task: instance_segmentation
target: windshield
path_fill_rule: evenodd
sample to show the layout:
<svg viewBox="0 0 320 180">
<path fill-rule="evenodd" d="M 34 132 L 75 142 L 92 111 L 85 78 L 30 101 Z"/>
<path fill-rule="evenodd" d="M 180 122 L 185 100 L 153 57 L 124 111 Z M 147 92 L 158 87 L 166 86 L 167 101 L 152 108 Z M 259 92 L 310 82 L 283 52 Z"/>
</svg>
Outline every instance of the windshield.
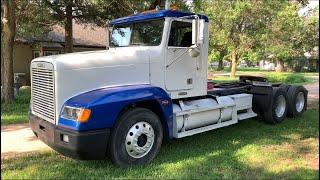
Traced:
<svg viewBox="0 0 320 180">
<path fill-rule="evenodd" d="M 138 45 L 145 46 L 156 46 L 160 45 L 161 42 L 164 23 L 163 19 L 159 20 L 156 20 L 140 22 L 132 23 L 131 24 L 115 25 L 113 28 L 110 39 L 110 46 L 121 47 Z"/>
</svg>

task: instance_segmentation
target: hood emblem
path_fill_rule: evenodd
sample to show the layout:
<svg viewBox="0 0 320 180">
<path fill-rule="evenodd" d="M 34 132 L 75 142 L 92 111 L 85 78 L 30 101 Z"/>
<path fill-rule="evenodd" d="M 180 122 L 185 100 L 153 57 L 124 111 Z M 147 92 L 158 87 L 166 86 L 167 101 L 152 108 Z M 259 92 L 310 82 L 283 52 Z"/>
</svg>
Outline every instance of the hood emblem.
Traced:
<svg viewBox="0 0 320 180">
<path fill-rule="evenodd" d="M 39 63 L 38 62 L 37 67 L 42 68 L 44 68 L 44 64 L 43 63 Z"/>
</svg>

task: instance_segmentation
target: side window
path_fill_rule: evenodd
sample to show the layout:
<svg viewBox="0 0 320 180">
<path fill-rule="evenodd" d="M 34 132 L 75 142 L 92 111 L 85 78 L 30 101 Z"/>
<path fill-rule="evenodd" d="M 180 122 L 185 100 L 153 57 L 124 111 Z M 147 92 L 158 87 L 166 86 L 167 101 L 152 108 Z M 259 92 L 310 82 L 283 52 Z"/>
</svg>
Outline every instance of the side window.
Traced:
<svg viewBox="0 0 320 180">
<path fill-rule="evenodd" d="M 177 21 L 173 21 L 171 25 L 171 28 L 170 33 L 168 46 L 181 47 L 190 47 L 192 44 L 192 23 L 186 22 Z"/>
</svg>

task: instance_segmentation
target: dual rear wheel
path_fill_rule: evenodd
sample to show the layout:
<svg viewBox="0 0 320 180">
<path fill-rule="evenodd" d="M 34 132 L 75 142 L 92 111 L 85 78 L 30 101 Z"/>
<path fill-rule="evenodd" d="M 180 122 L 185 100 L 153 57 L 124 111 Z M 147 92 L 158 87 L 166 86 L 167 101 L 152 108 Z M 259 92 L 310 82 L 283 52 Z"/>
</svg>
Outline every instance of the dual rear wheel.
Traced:
<svg viewBox="0 0 320 180">
<path fill-rule="evenodd" d="M 282 122 L 286 116 L 289 117 L 297 117 L 301 116 L 306 109 L 307 103 L 307 93 L 306 89 L 302 86 L 284 86 L 282 87 L 275 87 L 273 88 L 272 99 L 273 97 L 272 102 L 270 108 L 267 109 L 262 112 L 263 118 L 267 123 L 274 124 Z"/>
</svg>

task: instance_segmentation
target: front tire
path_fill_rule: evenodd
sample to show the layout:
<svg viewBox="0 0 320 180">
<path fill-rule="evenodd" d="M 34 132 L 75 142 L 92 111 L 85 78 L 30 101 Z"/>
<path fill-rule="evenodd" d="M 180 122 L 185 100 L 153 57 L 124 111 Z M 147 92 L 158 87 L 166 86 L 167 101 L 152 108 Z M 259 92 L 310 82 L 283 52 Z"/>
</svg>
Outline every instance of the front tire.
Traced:
<svg viewBox="0 0 320 180">
<path fill-rule="evenodd" d="M 112 161 L 117 165 L 124 168 L 128 167 L 131 165 L 142 165 L 151 162 L 155 157 L 159 151 L 162 143 L 163 135 L 163 131 L 161 122 L 159 118 L 156 114 L 149 110 L 144 108 L 134 108 L 127 111 L 120 116 L 112 132 L 111 137 L 109 144 L 109 154 Z"/>
</svg>

